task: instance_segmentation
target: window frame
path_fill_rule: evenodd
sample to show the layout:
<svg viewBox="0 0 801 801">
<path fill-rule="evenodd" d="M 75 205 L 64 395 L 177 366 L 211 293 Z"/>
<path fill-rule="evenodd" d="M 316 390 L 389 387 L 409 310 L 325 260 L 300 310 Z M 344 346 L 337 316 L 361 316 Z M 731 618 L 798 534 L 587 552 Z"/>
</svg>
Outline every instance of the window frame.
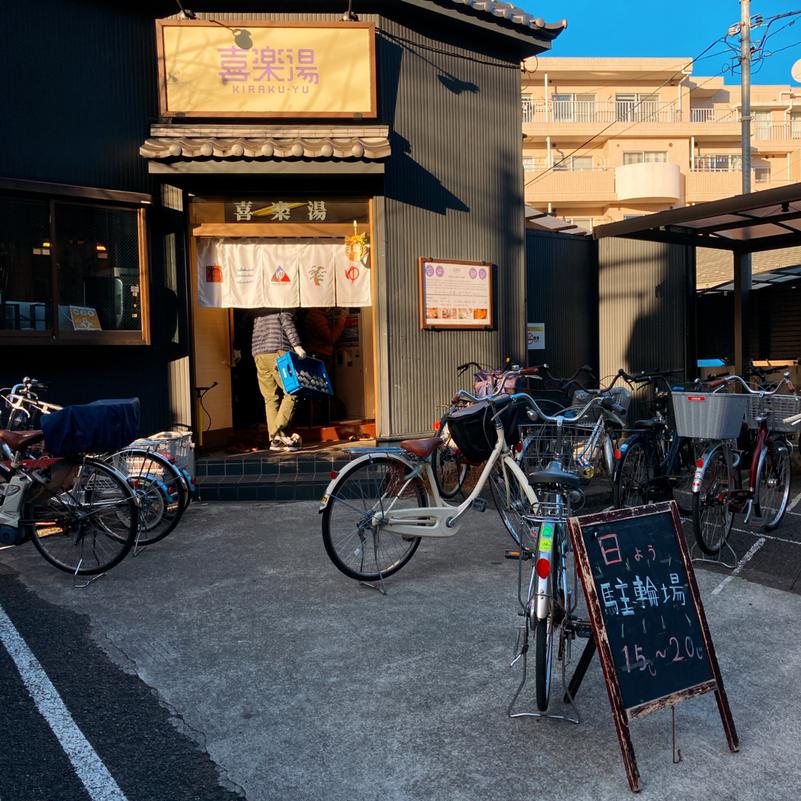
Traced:
<svg viewBox="0 0 801 801">
<path fill-rule="evenodd" d="M 145 194 L 12 179 L 0 179 L 0 199 L 11 200 L 47 200 L 49 220 L 51 293 L 50 304 L 52 327 L 44 331 L 0 329 L 0 343 L 21 345 L 56 346 L 96 345 L 100 346 L 121 345 L 151 345 L 150 314 L 150 269 L 146 209 L 152 202 L 151 196 Z M 57 258 L 55 214 L 57 204 L 88 206 L 95 209 L 101 208 L 130 211 L 136 214 L 139 273 L 140 326 L 139 330 L 73 332 L 59 328 L 59 303 L 60 299 L 59 270 Z"/>
</svg>

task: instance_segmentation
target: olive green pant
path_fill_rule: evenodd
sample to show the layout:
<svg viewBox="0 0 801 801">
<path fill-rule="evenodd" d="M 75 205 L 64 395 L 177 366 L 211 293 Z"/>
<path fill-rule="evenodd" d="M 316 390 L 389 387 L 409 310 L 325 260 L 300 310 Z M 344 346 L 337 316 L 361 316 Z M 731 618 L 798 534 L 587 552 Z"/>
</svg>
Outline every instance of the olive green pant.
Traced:
<svg viewBox="0 0 801 801">
<path fill-rule="evenodd" d="M 264 398 L 269 437 L 273 439 L 277 434 L 285 434 L 291 423 L 297 398 L 290 394 L 283 391 L 280 374 L 276 365 L 276 360 L 282 353 L 267 353 L 254 356 L 260 390 Z"/>
</svg>

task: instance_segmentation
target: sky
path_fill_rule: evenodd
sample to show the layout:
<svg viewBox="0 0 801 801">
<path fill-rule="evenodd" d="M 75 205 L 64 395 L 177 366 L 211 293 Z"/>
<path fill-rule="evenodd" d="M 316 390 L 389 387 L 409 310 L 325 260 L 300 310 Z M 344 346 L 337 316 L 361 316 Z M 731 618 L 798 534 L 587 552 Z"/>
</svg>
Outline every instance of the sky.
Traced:
<svg viewBox="0 0 801 801">
<path fill-rule="evenodd" d="M 727 32 L 728 28 L 740 19 L 740 2 L 735 0 L 515 0 L 516 5 L 548 22 L 557 22 L 566 17 L 569 26 L 553 43 L 551 55 L 566 57 L 695 57 Z M 753 84 L 800 84 L 792 79 L 790 72 L 793 63 L 801 58 L 801 14 L 772 22 L 764 49 L 765 57 L 752 65 Z M 693 76 L 723 75 L 726 83 L 739 83 L 739 70 L 731 71 L 733 53 L 721 41 L 693 65 Z M 765 21 L 778 14 L 801 10 L 801 0 L 751 0 L 751 16 L 761 15 Z M 765 26 L 753 30 L 752 39 L 756 44 L 765 32 Z M 729 41 L 739 49 L 739 37 L 730 37 Z"/>
</svg>

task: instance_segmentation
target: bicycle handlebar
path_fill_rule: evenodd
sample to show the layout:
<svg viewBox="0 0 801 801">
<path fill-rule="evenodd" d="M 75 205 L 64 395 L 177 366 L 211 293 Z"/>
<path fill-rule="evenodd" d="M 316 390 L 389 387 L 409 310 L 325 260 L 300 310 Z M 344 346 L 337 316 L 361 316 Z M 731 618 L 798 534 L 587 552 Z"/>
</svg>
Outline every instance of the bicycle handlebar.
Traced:
<svg viewBox="0 0 801 801">
<path fill-rule="evenodd" d="M 789 377 L 789 373 L 785 373 L 782 379 L 773 390 L 754 390 L 749 387 L 747 382 L 740 375 L 730 375 L 711 383 L 710 387 L 714 386 L 713 392 L 718 392 L 722 387 L 734 382 L 738 382 L 747 394 L 756 395 L 761 397 L 776 395 L 780 389 L 786 386 L 793 390 L 793 386 Z"/>
</svg>

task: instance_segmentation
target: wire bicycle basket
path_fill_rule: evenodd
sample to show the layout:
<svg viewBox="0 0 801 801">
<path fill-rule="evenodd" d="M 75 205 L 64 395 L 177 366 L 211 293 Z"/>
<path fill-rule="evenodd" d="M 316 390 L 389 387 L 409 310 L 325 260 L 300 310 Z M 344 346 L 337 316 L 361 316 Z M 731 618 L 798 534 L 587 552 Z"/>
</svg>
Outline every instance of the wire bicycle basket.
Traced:
<svg viewBox="0 0 801 801">
<path fill-rule="evenodd" d="M 528 425 L 521 426 L 522 449 L 521 454 L 521 466 L 526 474 L 547 469 L 550 465 L 556 463 L 562 471 L 573 473 L 587 480 L 594 476 L 603 463 L 603 449 L 602 445 L 603 421 L 584 420 L 574 422 L 566 422 L 560 427 L 552 423 Z"/>
<path fill-rule="evenodd" d="M 758 429 L 762 419 L 764 419 L 769 430 L 774 432 L 793 433 L 798 431 L 798 427 L 784 422 L 785 418 L 801 413 L 801 397 L 794 395 L 766 395 L 761 397 L 757 395 L 748 396 L 749 404 L 747 415 L 747 421 L 749 429 Z"/>
</svg>

